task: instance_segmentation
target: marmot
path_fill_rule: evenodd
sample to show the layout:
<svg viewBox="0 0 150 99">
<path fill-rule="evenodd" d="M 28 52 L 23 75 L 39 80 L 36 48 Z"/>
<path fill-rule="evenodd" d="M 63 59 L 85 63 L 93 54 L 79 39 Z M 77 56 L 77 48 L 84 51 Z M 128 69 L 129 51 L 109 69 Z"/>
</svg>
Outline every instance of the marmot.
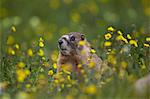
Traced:
<svg viewBox="0 0 150 99">
<path fill-rule="evenodd" d="M 84 35 L 80 33 L 76 32 L 71 32 L 71 33 L 64 35 L 59 39 L 59 42 L 58 40 L 59 45 L 58 45 L 60 50 L 59 51 L 59 55 L 57 63 L 58 68 L 58 72 L 62 70 L 62 68 L 64 68 L 70 71 L 77 71 L 77 66 L 80 64 L 85 65 L 89 65 L 91 61 L 92 62 L 93 62 L 95 66 L 95 70 L 98 71 L 100 71 L 102 63 L 101 57 L 100 59 L 95 53 L 91 53 L 91 47 L 89 43 L 86 39 Z"/>
</svg>

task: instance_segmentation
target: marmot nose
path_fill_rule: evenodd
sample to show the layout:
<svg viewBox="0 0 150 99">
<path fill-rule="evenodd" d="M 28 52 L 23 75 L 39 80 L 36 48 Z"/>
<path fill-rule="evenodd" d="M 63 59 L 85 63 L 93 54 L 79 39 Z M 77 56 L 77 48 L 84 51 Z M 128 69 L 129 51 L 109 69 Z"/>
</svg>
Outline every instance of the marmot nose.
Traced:
<svg viewBox="0 0 150 99">
<path fill-rule="evenodd" d="M 61 40 L 58 41 L 59 45 L 60 45 L 64 42 Z"/>
</svg>

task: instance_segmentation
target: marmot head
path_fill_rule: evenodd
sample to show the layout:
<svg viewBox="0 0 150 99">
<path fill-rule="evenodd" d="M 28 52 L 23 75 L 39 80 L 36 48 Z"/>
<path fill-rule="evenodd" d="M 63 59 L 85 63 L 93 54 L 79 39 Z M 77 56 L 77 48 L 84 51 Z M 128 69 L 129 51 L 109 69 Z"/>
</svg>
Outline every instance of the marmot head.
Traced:
<svg viewBox="0 0 150 99">
<path fill-rule="evenodd" d="M 86 41 L 86 39 L 84 35 L 84 34 L 77 32 L 71 32 L 68 34 L 64 35 L 59 39 L 58 44 L 59 42 L 59 46 L 60 52 L 64 55 L 71 55 L 72 53 L 76 53 L 77 49 L 82 49 L 82 46 L 78 43 L 81 41 Z"/>
</svg>

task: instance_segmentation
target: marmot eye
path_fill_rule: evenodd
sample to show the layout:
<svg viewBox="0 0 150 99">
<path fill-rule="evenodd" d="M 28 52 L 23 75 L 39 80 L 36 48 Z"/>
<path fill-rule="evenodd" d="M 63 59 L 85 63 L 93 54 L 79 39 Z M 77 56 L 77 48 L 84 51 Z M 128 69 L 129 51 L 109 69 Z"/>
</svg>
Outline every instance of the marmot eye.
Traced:
<svg viewBox="0 0 150 99">
<path fill-rule="evenodd" d="M 70 41 L 75 41 L 75 37 L 73 35 L 70 39 Z"/>
<path fill-rule="evenodd" d="M 85 39 L 84 35 L 81 35 L 81 40 L 84 40 Z"/>
</svg>

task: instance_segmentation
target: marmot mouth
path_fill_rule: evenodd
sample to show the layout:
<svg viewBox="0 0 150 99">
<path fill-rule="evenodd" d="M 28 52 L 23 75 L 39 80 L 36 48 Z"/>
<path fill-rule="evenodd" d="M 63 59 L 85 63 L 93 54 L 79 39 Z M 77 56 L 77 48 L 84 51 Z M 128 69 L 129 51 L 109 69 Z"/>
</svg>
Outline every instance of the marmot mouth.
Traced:
<svg viewBox="0 0 150 99">
<path fill-rule="evenodd" d="M 59 48 L 64 51 L 64 50 L 68 50 L 64 48 Z"/>
</svg>

